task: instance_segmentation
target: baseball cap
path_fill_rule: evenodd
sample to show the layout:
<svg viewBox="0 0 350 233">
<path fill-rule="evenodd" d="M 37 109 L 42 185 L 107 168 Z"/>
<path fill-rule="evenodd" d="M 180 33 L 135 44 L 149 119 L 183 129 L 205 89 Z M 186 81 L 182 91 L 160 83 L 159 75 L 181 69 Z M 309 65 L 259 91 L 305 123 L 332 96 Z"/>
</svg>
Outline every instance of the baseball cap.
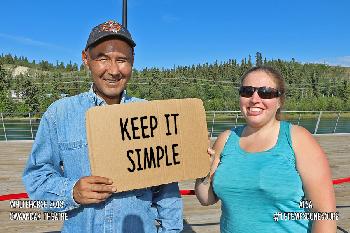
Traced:
<svg viewBox="0 0 350 233">
<path fill-rule="evenodd" d="M 105 22 L 94 27 L 90 33 L 89 37 L 86 44 L 85 50 L 97 42 L 107 37 L 115 37 L 124 41 L 128 43 L 131 47 L 135 47 L 136 45 L 132 38 L 130 33 L 127 29 L 117 22 L 113 20 L 109 20 Z"/>
</svg>

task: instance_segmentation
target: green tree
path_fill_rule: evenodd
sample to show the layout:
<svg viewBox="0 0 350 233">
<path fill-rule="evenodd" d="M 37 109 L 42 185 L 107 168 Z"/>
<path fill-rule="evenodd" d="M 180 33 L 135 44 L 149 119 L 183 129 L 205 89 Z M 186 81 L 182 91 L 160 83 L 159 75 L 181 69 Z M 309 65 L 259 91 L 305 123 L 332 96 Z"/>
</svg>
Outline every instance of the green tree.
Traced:
<svg viewBox="0 0 350 233">
<path fill-rule="evenodd" d="M 32 78 L 26 75 L 20 75 L 18 80 L 21 80 L 20 85 L 20 90 L 21 88 L 20 94 L 25 104 L 27 105 L 30 112 L 39 112 L 40 107 L 39 104 L 39 90 L 38 86 L 34 83 Z"/>
<path fill-rule="evenodd" d="M 255 61 L 255 65 L 258 66 L 262 66 L 263 65 L 263 61 L 262 54 L 260 52 L 256 52 Z"/>
<path fill-rule="evenodd" d="M 13 102 L 11 98 L 10 85 L 11 87 L 10 79 L 6 71 L 2 68 L 2 64 L 0 62 L 0 112 L 13 112 L 14 108 Z"/>
</svg>

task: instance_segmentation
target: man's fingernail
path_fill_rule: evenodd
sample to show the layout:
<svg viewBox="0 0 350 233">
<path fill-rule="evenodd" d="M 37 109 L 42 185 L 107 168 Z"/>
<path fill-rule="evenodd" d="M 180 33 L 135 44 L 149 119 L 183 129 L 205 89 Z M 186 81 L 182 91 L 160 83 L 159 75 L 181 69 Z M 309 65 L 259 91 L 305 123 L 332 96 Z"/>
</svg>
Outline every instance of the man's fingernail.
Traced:
<svg viewBox="0 0 350 233">
<path fill-rule="evenodd" d="M 116 187 L 113 187 L 112 190 L 112 192 L 115 192 L 117 190 Z"/>
</svg>

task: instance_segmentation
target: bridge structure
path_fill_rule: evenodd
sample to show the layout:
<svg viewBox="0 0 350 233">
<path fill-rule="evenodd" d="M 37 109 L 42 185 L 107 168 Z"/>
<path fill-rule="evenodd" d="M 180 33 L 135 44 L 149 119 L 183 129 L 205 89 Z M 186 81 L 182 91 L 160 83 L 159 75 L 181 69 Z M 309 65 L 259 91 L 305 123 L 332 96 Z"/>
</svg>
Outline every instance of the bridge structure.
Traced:
<svg viewBox="0 0 350 233">
<path fill-rule="evenodd" d="M 14 221 L 10 220 L 10 213 L 19 209 L 10 208 L 10 197 L 21 198 L 21 196 L 12 196 L 17 194 L 24 195 L 25 191 L 21 178 L 24 167 L 33 142 L 32 140 L 10 140 L 0 142 L 0 222 L 0 231 L 9 233 L 18 232 L 44 232 L 48 233 L 59 232 L 63 221 Z M 350 233 L 350 182 L 346 181 L 350 179 L 350 134 L 318 134 L 314 136 L 318 141 L 328 156 L 329 161 L 332 172 L 333 180 L 336 196 L 337 211 L 339 212 L 339 217 L 337 233 Z M 220 207 L 220 203 L 207 207 L 201 206 L 196 198 L 193 194 L 194 180 L 189 180 L 180 183 L 180 188 L 183 192 L 184 210 L 184 233 L 190 233 L 194 232 L 203 233 L 214 233 L 219 232 L 219 222 L 221 212 Z M 24 211 L 31 211 L 29 208 Z"/>
</svg>

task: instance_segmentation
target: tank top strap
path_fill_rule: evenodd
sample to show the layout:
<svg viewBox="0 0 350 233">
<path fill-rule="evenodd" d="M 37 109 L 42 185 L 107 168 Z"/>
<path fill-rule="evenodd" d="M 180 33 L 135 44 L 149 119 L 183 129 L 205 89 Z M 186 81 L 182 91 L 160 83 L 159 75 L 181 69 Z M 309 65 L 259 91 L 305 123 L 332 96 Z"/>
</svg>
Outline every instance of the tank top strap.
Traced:
<svg viewBox="0 0 350 233">
<path fill-rule="evenodd" d="M 291 147 L 292 149 L 292 145 L 291 132 L 292 124 L 288 122 L 284 121 L 282 121 L 284 125 L 285 129 L 284 128 L 285 132 L 286 138 L 288 142 L 288 143 Z"/>
<path fill-rule="evenodd" d="M 239 141 L 240 136 L 243 130 L 244 126 L 239 126 L 230 129 L 230 133 L 226 141 L 223 149 L 220 156 L 221 157 L 228 153 L 230 151 L 235 150 Z"/>
<path fill-rule="evenodd" d="M 280 124 L 280 132 L 278 138 L 277 148 L 276 149 L 282 152 L 284 156 L 286 156 L 289 161 L 295 166 L 296 162 L 295 158 L 295 154 L 292 145 L 291 132 L 292 124 L 286 121 L 281 121 Z"/>
</svg>

